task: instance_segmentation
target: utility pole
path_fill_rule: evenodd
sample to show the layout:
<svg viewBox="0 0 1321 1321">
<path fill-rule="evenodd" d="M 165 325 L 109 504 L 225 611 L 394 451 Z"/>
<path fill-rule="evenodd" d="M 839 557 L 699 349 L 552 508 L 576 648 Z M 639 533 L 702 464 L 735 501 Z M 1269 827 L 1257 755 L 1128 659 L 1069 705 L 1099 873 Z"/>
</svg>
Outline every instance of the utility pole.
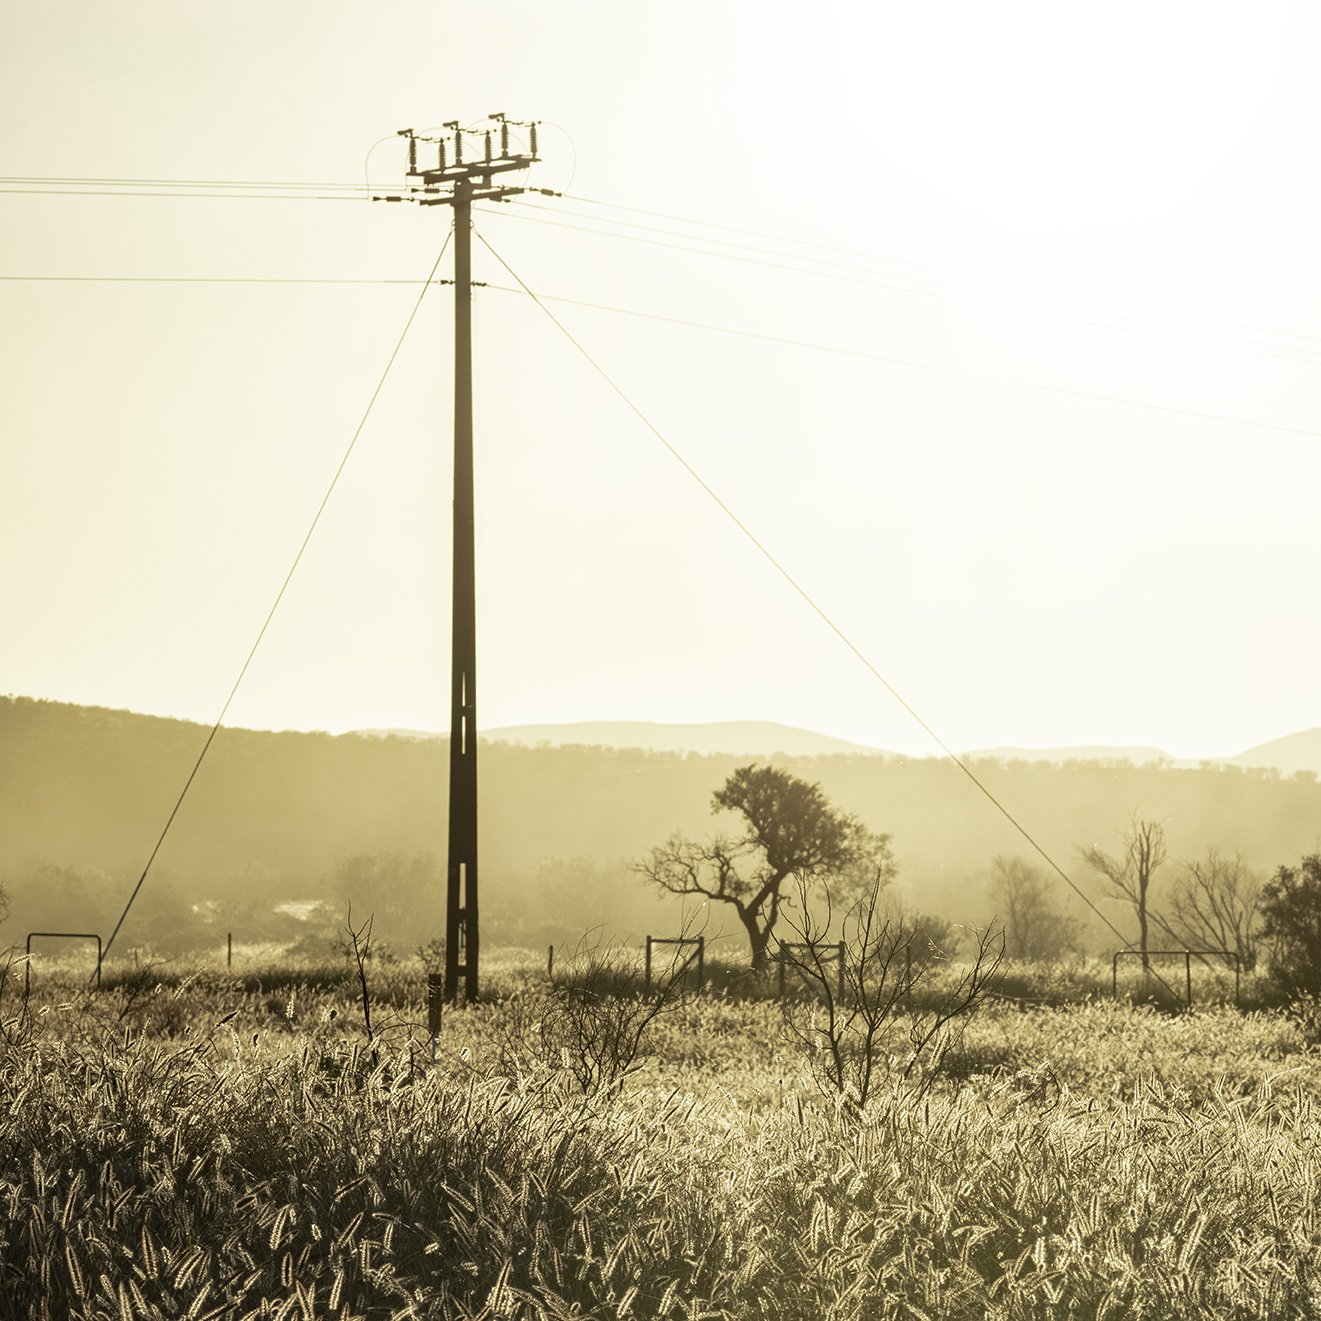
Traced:
<svg viewBox="0 0 1321 1321">
<path fill-rule="evenodd" d="M 426 206 L 445 205 L 453 208 L 455 253 L 454 354 L 454 436 L 452 642 L 449 804 L 444 1001 L 454 1004 L 462 976 L 465 1003 L 477 1000 L 479 943 L 475 579 L 473 464 L 471 305 L 471 210 L 473 201 L 505 199 L 526 190 L 501 183 L 496 177 L 527 168 L 537 160 L 537 124 L 514 122 L 497 113 L 483 127 L 464 129 L 454 120 L 439 135 L 402 129 L 398 135 L 408 140 L 408 192 L 373 200 L 410 201 Z M 527 131 L 527 145 L 510 142 L 510 129 Z"/>
</svg>

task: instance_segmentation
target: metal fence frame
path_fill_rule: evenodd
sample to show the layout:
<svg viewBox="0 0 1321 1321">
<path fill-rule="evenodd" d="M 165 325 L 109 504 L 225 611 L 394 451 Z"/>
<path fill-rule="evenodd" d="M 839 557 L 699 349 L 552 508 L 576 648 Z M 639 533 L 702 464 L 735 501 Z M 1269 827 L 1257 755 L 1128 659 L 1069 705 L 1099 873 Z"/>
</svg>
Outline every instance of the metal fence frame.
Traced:
<svg viewBox="0 0 1321 1321">
<path fill-rule="evenodd" d="M 651 982 L 654 945 L 694 946 L 695 948 L 685 959 L 675 976 L 684 976 L 696 959 L 698 990 L 704 987 L 704 952 L 705 940 L 704 936 L 672 938 L 658 938 L 648 934 L 646 938 L 645 951 L 645 984 L 650 989 Z"/>
<path fill-rule="evenodd" d="M 839 1000 L 843 1001 L 845 989 L 845 946 L 843 940 L 831 943 L 807 942 L 779 942 L 779 950 L 777 976 L 777 994 L 782 999 L 786 991 L 786 965 L 791 964 L 804 976 L 804 965 L 794 957 L 793 951 L 804 950 L 815 953 L 819 951 L 828 958 L 834 958 L 837 963 L 837 994 Z"/>
<path fill-rule="evenodd" d="M 32 940 L 37 937 L 69 939 L 94 940 L 97 946 L 96 981 L 97 988 L 101 988 L 103 949 L 101 936 L 96 933 L 57 931 L 35 931 L 27 933 L 25 952 L 25 983 L 24 994 L 26 998 L 30 993 L 31 949 Z"/>
<path fill-rule="evenodd" d="M 1191 960 L 1193 956 L 1204 957 L 1213 956 L 1228 960 L 1233 959 L 1235 978 L 1235 1005 L 1239 1008 L 1241 1001 L 1241 981 L 1242 959 L 1237 952 L 1225 949 L 1178 949 L 1174 950 L 1150 950 L 1146 952 L 1148 958 L 1158 956 L 1183 956 L 1185 965 L 1186 1006 L 1191 1009 L 1193 1002 L 1192 989 Z M 1119 960 L 1124 956 L 1143 959 L 1142 951 L 1129 948 L 1115 952 L 1112 959 L 1112 996 L 1118 999 L 1118 987 L 1117 976 Z"/>
</svg>

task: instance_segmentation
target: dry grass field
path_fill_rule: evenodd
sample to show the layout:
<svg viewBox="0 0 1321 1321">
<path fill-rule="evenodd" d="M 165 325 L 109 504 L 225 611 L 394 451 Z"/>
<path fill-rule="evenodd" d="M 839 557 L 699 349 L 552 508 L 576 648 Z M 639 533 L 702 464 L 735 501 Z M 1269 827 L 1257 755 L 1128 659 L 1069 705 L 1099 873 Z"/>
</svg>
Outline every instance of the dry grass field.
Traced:
<svg viewBox="0 0 1321 1321">
<path fill-rule="evenodd" d="M 72 972 L 37 966 L 29 999 L 13 966 L 0 999 L 0 1316 L 61 1318 L 784 1318 L 1312 1317 L 1321 1313 L 1321 1057 L 1314 1019 L 1208 1003 L 1186 1014 L 1110 1001 L 1099 994 L 1109 971 L 1017 970 L 967 1023 L 907 1077 L 900 1077 L 907 1021 L 896 1020 L 866 1104 L 832 1086 L 772 999 L 736 978 L 640 1017 L 627 981 L 584 1003 L 549 984 L 543 956 L 498 952 L 484 964 L 486 1002 L 447 1014 L 434 1056 L 426 1033 L 421 966 L 367 967 L 373 1036 L 366 1036 L 360 985 L 352 968 L 277 964 L 185 974 L 168 965 L 113 977 L 93 995 Z"/>
</svg>

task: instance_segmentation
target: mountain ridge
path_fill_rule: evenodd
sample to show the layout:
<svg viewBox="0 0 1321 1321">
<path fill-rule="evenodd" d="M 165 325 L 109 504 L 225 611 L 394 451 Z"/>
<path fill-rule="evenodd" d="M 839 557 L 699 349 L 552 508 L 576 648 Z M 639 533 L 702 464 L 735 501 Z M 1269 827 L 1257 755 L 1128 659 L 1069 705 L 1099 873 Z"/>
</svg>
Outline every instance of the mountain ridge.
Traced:
<svg viewBox="0 0 1321 1321">
<path fill-rule="evenodd" d="M 732 755 L 863 755 L 892 756 L 897 754 L 813 731 L 769 721 L 742 720 L 707 722 L 594 721 L 503 726 L 484 731 L 483 738 L 533 747 L 544 743 L 553 746 L 584 745 L 617 748 L 638 748 L 653 751 Z"/>
<path fill-rule="evenodd" d="M 903 754 L 772 721 L 745 720 L 706 722 L 601 721 L 529 723 L 481 730 L 481 739 L 530 747 L 598 746 L 617 749 L 633 748 L 657 752 L 687 752 L 701 755 L 788 756 L 861 755 L 922 760 Z M 1321 773 L 1321 728 L 1295 732 L 1255 745 L 1239 753 L 1200 759 L 1180 759 L 1160 748 L 1147 745 L 1068 745 L 1042 748 L 1003 746 L 962 750 L 962 759 L 1032 762 L 1060 765 L 1076 761 L 1166 765 L 1172 768 L 1192 768 L 1204 764 L 1273 769 L 1287 775 L 1303 772 Z M 353 731 L 363 737 L 396 737 L 419 740 L 444 738 L 440 733 L 393 729 Z"/>
<path fill-rule="evenodd" d="M 1321 728 L 1313 728 L 1290 734 L 1256 745 L 1226 760 L 1233 765 L 1245 767 L 1275 767 L 1285 774 L 1295 774 L 1300 771 L 1321 772 Z"/>
</svg>

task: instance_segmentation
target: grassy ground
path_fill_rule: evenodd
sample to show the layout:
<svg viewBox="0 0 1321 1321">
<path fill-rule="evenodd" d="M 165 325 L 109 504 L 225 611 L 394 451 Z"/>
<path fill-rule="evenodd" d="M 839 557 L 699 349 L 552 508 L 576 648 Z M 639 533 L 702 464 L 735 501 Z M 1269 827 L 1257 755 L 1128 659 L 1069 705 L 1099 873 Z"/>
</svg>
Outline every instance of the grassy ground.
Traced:
<svg viewBox="0 0 1321 1321">
<path fill-rule="evenodd" d="M 1110 969 L 1017 972 L 980 1010 L 943 1058 L 905 1080 L 886 1073 L 865 1108 L 819 1084 L 814 1058 L 785 1033 L 779 1006 L 731 973 L 716 991 L 677 1005 L 649 1026 L 641 1067 L 618 1079 L 580 1073 L 541 956 L 498 955 L 483 962 L 488 1002 L 447 1016 L 433 1060 L 418 967 L 369 969 L 374 1039 L 365 1035 L 359 985 L 340 967 L 251 966 L 196 975 L 159 967 L 111 979 L 97 996 L 42 964 L 27 1006 L 11 980 L 0 998 L 0 1315 L 64 1317 L 706 1317 L 807 1319 L 909 1317 L 1309 1317 L 1321 1314 L 1321 1061 L 1307 1020 L 1213 1005 L 1180 1015 L 1101 999 Z"/>
</svg>

